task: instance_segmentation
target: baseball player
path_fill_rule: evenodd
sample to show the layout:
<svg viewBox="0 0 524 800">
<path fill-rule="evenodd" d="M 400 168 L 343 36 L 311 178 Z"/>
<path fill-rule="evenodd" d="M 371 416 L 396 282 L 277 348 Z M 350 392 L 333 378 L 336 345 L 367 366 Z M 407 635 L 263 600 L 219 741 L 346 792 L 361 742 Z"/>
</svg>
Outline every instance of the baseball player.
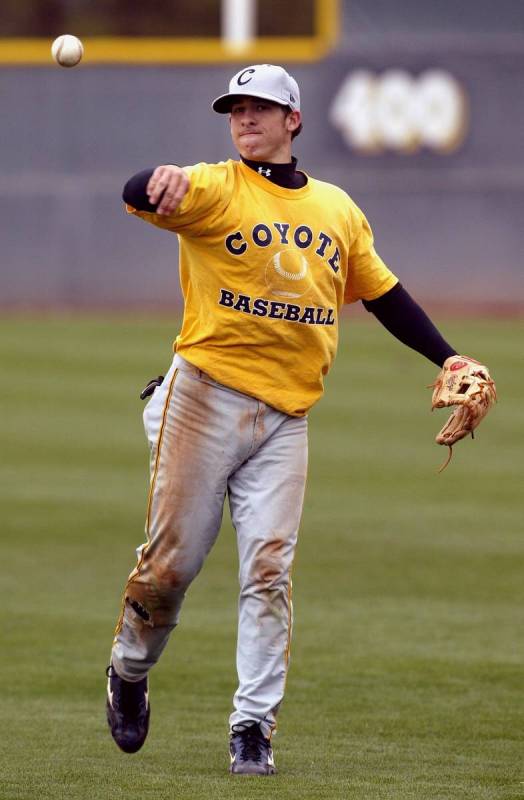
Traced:
<svg viewBox="0 0 524 800">
<path fill-rule="evenodd" d="M 240 159 L 185 167 L 165 165 L 135 174 L 126 184 L 123 196 L 130 214 L 178 235 L 184 312 L 182 327 L 174 345 L 175 357 L 165 377 L 151 382 L 144 392 L 150 397 L 144 413 L 151 472 L 145 543 L 138 548 L 138 562 L 127 582 L 108 669 L 107 716 L 112 735 L 122 751 L 135 753 L 145 741 L 149 724 L 148 672 L 159 658 L 177 621 L 187 588 L 199 572 L 218 535 L 226 495 L 238 541 L 240 586 L 237 655 L 238 685 L 229 722 L 231 773 L 271 775 L 275 772 L 271 741 L 284 692 L 292 631 L 291 571 L 306 482 L 308 411 L 320 397 L 337 348 L 338 320 L 342 305 L 360 300 L 396 337 L 440 366 L 456 354 L 374 250 L 372 233 L 365 216 L 346 193 L 299 170 L 290 149 L 302 126 L 299 86 L 281 66 L 255 65 L 240 70 L 230 81 L 229 91 L 214 100 L 212 109 L 229 117 L 231 135 Z"/>
</svg>

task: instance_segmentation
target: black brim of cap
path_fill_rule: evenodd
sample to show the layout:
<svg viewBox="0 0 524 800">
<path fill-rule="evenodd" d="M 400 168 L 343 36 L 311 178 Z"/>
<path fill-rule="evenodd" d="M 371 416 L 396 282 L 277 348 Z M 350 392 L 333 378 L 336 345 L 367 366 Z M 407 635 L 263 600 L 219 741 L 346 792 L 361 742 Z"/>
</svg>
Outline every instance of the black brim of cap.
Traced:
<svg viewBox="0 0 524 800">
<path fill-rule="evenodd" d="M 212 104 L 212 109 L 216 112 L 222 114 L 230 113 L 232 105 L 247 96 L 267 100 L 283 107 L 288 107 L 288 104 L 275 98 L 274 96 L 268 94 L 258 93 L 253 93 L 246 91 L 241 94 L 225 94 L 215 99 Z"/>
</svg>

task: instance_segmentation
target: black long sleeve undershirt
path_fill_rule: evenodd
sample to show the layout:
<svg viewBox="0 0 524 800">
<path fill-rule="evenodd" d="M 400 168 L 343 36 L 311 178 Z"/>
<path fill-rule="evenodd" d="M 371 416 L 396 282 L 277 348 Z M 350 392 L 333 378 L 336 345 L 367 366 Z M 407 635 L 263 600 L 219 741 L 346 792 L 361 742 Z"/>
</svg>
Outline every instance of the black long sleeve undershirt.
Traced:
<svg viewBox="0 0 524 800">
<path fill-rule="evenodd" d="M 124 202 L 141 211 L 156 212 L 157 204 L 152 205 L 148 199 L 146 188 L 150 178 L 154 171 L 154 167 L 137 173 L 128 180 L 124 187 L 122 195 Z"/>
<path fill-rule="evenodd" d="M 362 301 L 365 308 L 374 315 L 389 332 L 406 345 L 420 353 L 439 366 L 443 364 L 446 359 L 457 352 L 448 344 L 423 310 L 413 299 L 399 282 L 390 290 L 378 299 L 370 301 Z"/>
</svg>

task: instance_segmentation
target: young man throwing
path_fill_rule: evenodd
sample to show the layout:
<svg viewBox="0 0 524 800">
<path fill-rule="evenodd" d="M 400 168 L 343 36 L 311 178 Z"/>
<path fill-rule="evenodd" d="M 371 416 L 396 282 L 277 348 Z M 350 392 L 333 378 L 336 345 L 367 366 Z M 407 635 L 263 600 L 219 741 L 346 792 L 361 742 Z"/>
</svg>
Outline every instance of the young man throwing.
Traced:
<svg viewBox="0 0 524 800">
<path fill-rule="evenodd" d="M 235 774 L 274 774 L 271 738 L 284 692 L 292 629 L 291 568 L 301 514 L 307 467 L 307 412 L 323 393 L 323 382 L 336 354 L 339 312 L 343 304 L 361 300 L 393 334 L 440 366 L 455 353 L 376 253 L 368 220 L 343 190 L 299 172 L 290 145 L 301 128 L 300 95 L 296 82 L 282 67 L 256 64 L 237 73 L 230 82 L 228 93 L 214 100 L 213 110 L 229 116 L 232 139 L 241 159 L 186 167 L 166 165 L 134 175 L 123 190 L 128 212 L 179 235 L 184 316 L 171 367 L 162 382 L 152 382 L 144 418 L 151 456 L 151 480 L 146 526 L 147 541 L 139 549 L 138 563 L 128 579 L 108 670 L 107 716 L 114 740 L 125 752 L 137 752 L 146 738 L 149 723 L 148 672 L 158 660 L 178 619 L 186 590 L 199 571 L 219 532 L 226 494 L 238 540 L 240 583 L 237 656 L 238 686 L 230 719 L 230 771 Z"/>
</svg>

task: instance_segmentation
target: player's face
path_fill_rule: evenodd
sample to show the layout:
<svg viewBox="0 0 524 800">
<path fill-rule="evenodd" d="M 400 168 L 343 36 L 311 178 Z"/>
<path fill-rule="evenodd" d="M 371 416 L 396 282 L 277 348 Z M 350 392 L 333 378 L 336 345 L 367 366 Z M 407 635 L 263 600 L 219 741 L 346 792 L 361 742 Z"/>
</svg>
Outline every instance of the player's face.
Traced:
<svg viewBox="0 0 524 800">
<path fill-rule="evenodd" d="M 244 97 L 232 106 L 230 117 L 231 134 L 233 142 L 240 155 L 247 159 L 275 163 L 288 163 L 291 159 L 291 133 L 300 123 L 300 113 L 296 111 L 287 114 L 283 107 L 275 103 L 261 99 L 249 97 Z"/>
</svg>

